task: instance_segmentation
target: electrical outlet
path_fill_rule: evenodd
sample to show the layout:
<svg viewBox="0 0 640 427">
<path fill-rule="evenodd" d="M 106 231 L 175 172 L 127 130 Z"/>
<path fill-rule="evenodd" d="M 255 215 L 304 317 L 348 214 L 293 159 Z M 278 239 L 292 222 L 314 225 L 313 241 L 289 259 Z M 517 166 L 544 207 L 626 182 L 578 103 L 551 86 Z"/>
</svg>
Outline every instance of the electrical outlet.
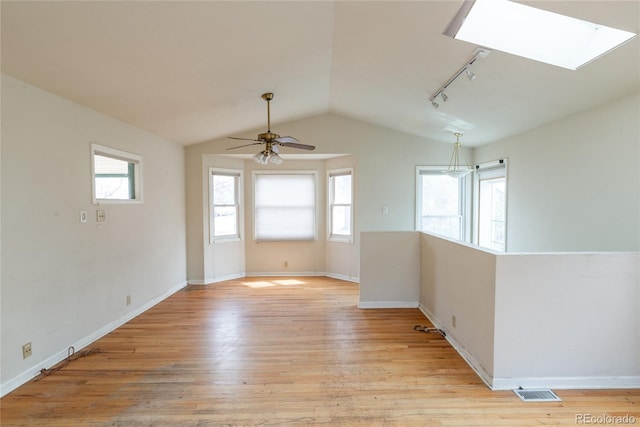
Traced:
<svg viewBox="0 0 640 427">
<path fill-rule="evenodd" d="M 452 327 L 455 328 L 456 328 L 456 316 L 454 315 L 453 314 L 451 319 Z"/>
<path fill-rule="evenodd" d="M 32 346 L 30 342 L 23 345 L 22 348 L 23 359 L 25 359 L 31 356 L 32 354 Z"/>
<path fill-rule="evenodd" d="M 96 221 L 99 222 L 104 222 L 106 219 L 106 214 L 105 210 L 97 210 L 96 213 Z"/>
<path fill-rule="evenodd" d="M 126 298 L 126 304 L 128 307 L 131 303 L 131 295 L 127 295 Z"/>
</svg>

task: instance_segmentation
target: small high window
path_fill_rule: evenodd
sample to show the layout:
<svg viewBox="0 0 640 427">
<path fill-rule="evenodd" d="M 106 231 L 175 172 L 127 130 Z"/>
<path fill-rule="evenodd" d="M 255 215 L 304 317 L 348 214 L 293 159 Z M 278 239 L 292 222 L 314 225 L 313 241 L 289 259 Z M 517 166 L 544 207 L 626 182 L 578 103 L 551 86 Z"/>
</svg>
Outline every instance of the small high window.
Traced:
<svg viewBox="0 0 640 427">
<path fill-rule="evenodd" d="M 92 153 L 93 203 L 142 203 L 142 157 L 137 155 L 92 143 Z"/>
</svg>

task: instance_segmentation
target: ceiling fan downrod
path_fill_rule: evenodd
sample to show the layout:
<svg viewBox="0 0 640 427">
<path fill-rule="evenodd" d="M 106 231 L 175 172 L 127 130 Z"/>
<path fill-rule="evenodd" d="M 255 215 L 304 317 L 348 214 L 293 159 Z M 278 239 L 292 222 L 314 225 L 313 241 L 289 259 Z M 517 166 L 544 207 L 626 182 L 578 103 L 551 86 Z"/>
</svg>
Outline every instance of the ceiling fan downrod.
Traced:
<svg viewBox="0 0 640 427">
<path fill-rule="evenodd" d="M 262 99 L 263 99 L 268 102 L 267 103 L 267 122 L 268 120 L 267 127 L 267 133 L 271 134 L 270 125 L 270 101 L 274 98 L 274 94 L 269 92 L 262 95 Z"/>
</svg>

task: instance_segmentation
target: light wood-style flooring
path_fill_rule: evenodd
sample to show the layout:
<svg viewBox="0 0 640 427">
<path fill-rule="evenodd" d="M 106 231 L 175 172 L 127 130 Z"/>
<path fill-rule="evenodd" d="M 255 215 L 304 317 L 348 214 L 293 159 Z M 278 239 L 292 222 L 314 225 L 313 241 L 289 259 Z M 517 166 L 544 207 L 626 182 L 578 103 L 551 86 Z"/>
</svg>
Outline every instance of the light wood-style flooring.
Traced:
<svg viewBox="0 0 640 427">
<path fill-rule="evenodd" d="M 324 277 L 252 278 L 235 280 L 208 286 L 189 286 L 90 346 L 96 352 L 77 359 L 49 376 L 41 376 L 4 397 L 0 402 L 1 426 L 187 426 L 281 426 L 332 425 L 355 426 L 497 426 L 578 425 L 577 415 L 633 416 L 640 426 L 640 390 L 555 390 L 563 402 L 524 403 L 511 391 L 491 392 L 444 338 L 437 334 L 414 331 L 413 326 L 429 324 L 418 309 L 358 310 L 358 285 Z"/>
</svg>

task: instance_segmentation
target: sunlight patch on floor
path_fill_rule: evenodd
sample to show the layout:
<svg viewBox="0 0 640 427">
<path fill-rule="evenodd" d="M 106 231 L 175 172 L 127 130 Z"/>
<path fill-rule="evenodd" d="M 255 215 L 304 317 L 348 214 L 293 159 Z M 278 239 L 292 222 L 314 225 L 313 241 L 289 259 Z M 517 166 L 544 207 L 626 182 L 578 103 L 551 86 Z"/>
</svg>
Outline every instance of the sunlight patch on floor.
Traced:
<svg viewBox="0 0 640 427">
<path fill-rule="evenodd" d="M 262 288 L 278 286 L 289 286 L 302 285 L 307 283 L 301 280 L 293 279 L 277 279 L 279 280 L 265 281 L 252 281 L 242 282 L 243 285 L 253 288 Z"/>
</svg>

